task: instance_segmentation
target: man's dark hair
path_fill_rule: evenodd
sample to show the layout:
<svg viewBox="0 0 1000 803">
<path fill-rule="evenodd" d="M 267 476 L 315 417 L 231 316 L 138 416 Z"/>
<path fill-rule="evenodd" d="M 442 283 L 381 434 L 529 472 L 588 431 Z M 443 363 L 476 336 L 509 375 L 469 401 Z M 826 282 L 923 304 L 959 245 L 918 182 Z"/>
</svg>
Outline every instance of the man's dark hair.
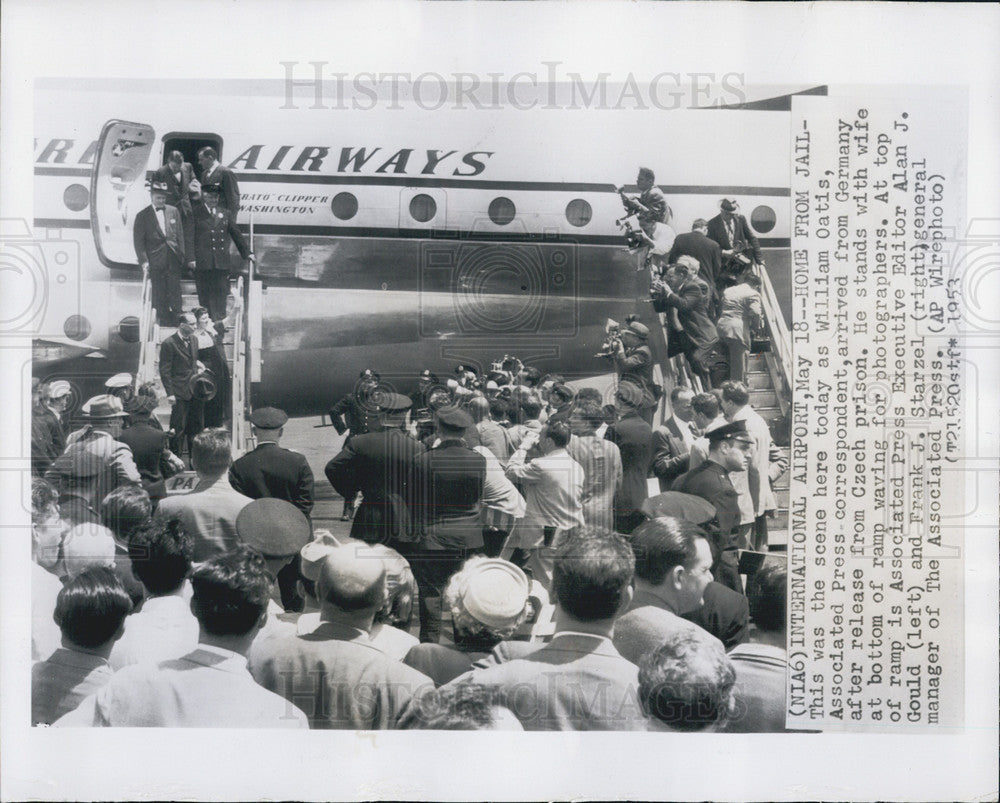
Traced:
<svg viewBox="0 0 1000 803">
<path fill-rule="evenodd" d="M 209 475 L 220 475 L 231 465 L 231 443 L 230 436 L 227 430 L 223 428 L 211 428 L 201 431 L 193 440 L 191 449 L 192 461 L 199 472 Z"/>
<path fill-rule="evenodd" d="M 198 150 L 198 154 L 196 154 L 200 157 L 206 155 L 210 157 L 214 160 L 218 160 L 218 155 L 216 150 L 210 146 L 204 146 Z"/>
<path fill-rule="evenodd" d="M 509 411 L 509 402 L 501 395 L 489 400 L 489 410 L 491 418 L 495 421 L 502 421 L 507 418 Z"/>
<path fill-rule="evenodd" d="M 700 228 L 707 228 L 708 224 L 706 220 L 702 218 L 698 218 L 693 221 L 692 226 L 692 231 Z"/>
<path fill-rule="evenodd" d="M 171 593 L 179 588 L 190 571 L 193 548 L 193 539 L 177 518 L 155 520 L 134 532 L 129 542 L 129 551 L 133 574 L 154 597 Z"/>
<path fill-rule="evenodd" d="M 706 537 L 706 533 L 698 526 L 686 520 L 669 516 L 662 516 L 642 523 L 631 535 L 631 545 L 635 555 L 635 576 L 655 586 L 663 582 L 670 570 L 677 566 L 690 567 L 696 559 L 697 551 L 697 539 Z"/>
<path fill-rule="evenodd" d="M 692 388 L 684 385 L 677 385 L 670 391 L 670 400 L 672 404 L 675 404 L 683 393 L 688 393 L 694 396 L 694 392 Z"/>
<path fill-rule="evenodd" d="M 639 700 L 647 714 L 680 731 L 698 731 L 727 721 L 731 710 L 735 671 L 720 642 L 706 634 L 697 633 L 697 628 L 693 631 L 681 630 L 671 633 L 660 647 L 642 659 L 639 671 Z"/>
<path fill-rule="evenodd" d="M 697 393 L 692 400 L 692 409 L 696 412 L 710 420 L 717 418 L 721 410 L 718 399 L 713 393 Z"/>
<path fill-rule="evenodd" d="M 31 496 L 32 514 L 36 519 L 43 514 L 47 514 L 51 508 L 58 506 L 58 500 L 59 494 L 56 488 L 46 480 L 39 477 L 32 478 Z"/>
<path fill-rule="evenodd" d="M 264 558 L 257 551 L 241 546 L 229 552 L 211 559 L 199 567 L 192 576 L 192 610 L 204 630 L 216 636 L 241 636 L 250 632 L 266 610 L 274 579 L 268 571 Z"/>
<path fill-rule="evenodd" d="M 727 402 L 741 406 L 748 404 L 749 400 L 749 392 L 746 385 L 741 382 L 731 380 L 727 380 L 721 384 L 720 388 L 723 400 Z"/>
<path fill-rule="evenodd" d="M 741 281 L 753 289 L 759 291 L 762 286 L 761 278 L 750 270 L 746 270 L 741 277 Z"/>
<path fill-rule="evenodd" d="M 542 374 L 538 368 L 534 367 L 526 367 L 522 373 L 522 379 L 524 384 L 532 388 L 537 387 L 540 382 Z"/>
<path fill-rule="evenodd" d="M 183 163 L 184 159 L 183 155 L 180 151 L 176 150 L 172 150 L 168 155 L 167 159 L 167 163 L 175 162 L 176 163 Z"/>
<path fill-rule="evenodd" d="M 765 560 L 764 564 L 750 579 L 748 585 L 748 597 L 750 617 L 760 631 L 783 632 L 786 626 L 786 602 L 787 566 L 784 560 Z"/>
<path fill-rule="evenodd" d="M 550 400 L 557 400 L 565 404 L 573 400 L 574 394 L 572 390 L 565 385 L 560 383 L 553 386 L 550 392 Z"/>
<path fill-rule="evenodd" d="M 570 440 L 571 433 L 569 425 L 564 421 L 556 421 L 546 426 L 545 431 L 546 436 L 551 439 L 554 445 L 558 448 L 565 448 Z"/>
<path fill-rule="evenodd" d="M 603 396 L 600 390 L 590 387 L 583 387 L 578 390 L 575 397 L 575 401 L 579 404 L 585 401 L 593 401 L 599 406 L 603 406 Z"/>
<path fill-rule="evenodd" d="M 112 531 L 118 541 L 127 544 L 135 532 L 149 521 L 153 509 L 148 492 L 139 486 L 123 485 L 116 488 L 106 495 L 101 504 L 101 516 L 103 525 Z"/>
<path fill-rule="evenodd" d="M 490 410 L 490 401 L 484 397 L 472 397 L 465 406 L 469 413 L 475 423 L 479 423 L 483 421 L 488 417 Z"/>
<path fill-rule="evenodd" d="M 529 396 L 522 399 L 520 403 L 521 417 L 522 421 L 529 420 L 535 420 L 539 418 L 543 406 L 541 400 L 535 396 Z"/>
<path fill-rule="evenodd" d="M 582 402 L 578 400 L 575 404 L 572 415 L 579 418 L 595 431 L 605 420 L 605 412 L 598 402 L 587 399 Z"/>
<path fill-rule="evenodd" d="M 113 571 L 106 567 L 90 567 L 68 581 L 58 595 L 53 618 L 65 638 L 76 645 L 87 648 L 97 648 L 106 643 L 117 633 L 125 618 L 132 611 L 132 601 Z"/>
<path fill-rule="evenodd" d="M 554 561 L 552 588 L 561 608 L 580 621 L 597 621 L 612 618 L 618 613 L 633 578 L 635 561 L 630 545 L 621 534 L 593 528 L 585 528 L 577 533 L 566 536 L 559 542 Z"/>
<path fill-rule="evenodd" d="M 403 729 L 458 730 L 489 730 L 495 721 L 495 709 L 499 706 L 493 689 L 467 682 L 456 684 L 451 684 L 416 695 L 402 723 Z"/>
</svg>

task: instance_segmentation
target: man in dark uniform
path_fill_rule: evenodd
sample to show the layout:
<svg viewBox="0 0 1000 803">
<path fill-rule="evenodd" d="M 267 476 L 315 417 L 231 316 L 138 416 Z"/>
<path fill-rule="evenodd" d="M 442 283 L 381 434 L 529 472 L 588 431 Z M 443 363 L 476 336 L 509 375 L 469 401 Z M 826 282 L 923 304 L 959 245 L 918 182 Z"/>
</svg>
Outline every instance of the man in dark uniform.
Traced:
<svg viewBox="0 0 1000 803">
<path fill-rule="evenodd" d="M 353 437 L 377 430 L 379 423 L 379 411 L 373 395 L 380 378 L 377 372 L 370 368 L 360 371 L 359 380 L 354 393 L 342 397 L 328 412 L 332 423 L 339 435 L 349 432 L 344 444 L 345 448 Z M 349 521 L 354 512 L 355 495 L 344 496 L 344 504 L 341 521 Z"/>
<path fill-rule="evenodd" d="M 430 396 L 436 387 L 441 387 L 437 376 L 428 369 L 423 369 L 417 380 L 417 388 L 409 395 L 412 403 L 411 412 L 411 420 L 416 422 L 419 434 L 418 438 L 424 437 L 433 430 L 433 424 L 431 420 Z"/>
<path fill-rule="evenodd" d="M 745 422 L 740 420 L 709 430 L 706 434 L 709 444 L 708 457 L 695 468 L 680 476 L 673 484 L 671 490 L 700 496 L 714 506 L 717 514 L 717 527 L 711 528 L 713 545 L 713 574 L 717 581 L 738 592 L 743 593 L 738 566 L 738 535 L 741 518 L 737 492 L 729 477 L 729 471 L 746 471 L 754 441 L 747 431 Z"/>
<path fill-rule="evenodd" d="M 206 184 L 201 187 L 200 193 L 196 193 L 193 206 L 195 251 L 188 267 L 193 267 L 199 303 L 207 309 L 213 321 L 222 321 L 226 316 L 226 303 L 229 292 L 231 263 L 229 245 L 231 240 L 235 244 L 242 258 L 252 260 L 254 256 L 248 247 L 245 239 L 233 220 L 219 204 L 221 189 L 219 184 Z"/>
<path fill-rule="evenodd" d="M 763 269 L 765 265 L 758 239 L 743 215 L 738 214 L 739 207 L 735 200 L 723 199 L 720 203 L 720 213 L 707 222 L 707 236 L 720 246 L 723 262 L 722 273 L 716 277 L 720 290 L 736 282 L 727 281 L 727 275 L 735 276 L 742 272 L 749 264 L 744 252 L 750 250 L 754 262 L 755 260 Z"/>
<path fill-rule="evenodd" d="M 682 233 L 677 236 L 667 258 L 668 264 L 675 264 L 680 256 L 691 256 L 699 262 L 698 274 L 708 285 L 712 293 L 711 309 L 713 318 L 717 318 L 720 294 L 717 286 L 722 268 L 721 248 L 717 242 L 707 236 L 708 224 L 703 218 L 694 220 L 691 232 Z"/>
<path fill-rule="evenodd" d="M 413 487 L 411 512 L 422 536 L 418 549 L 406 554 L 420 590 L 420 642 L 437 642 L 440 636 L 441 618 L 441 596 L 450 577 L 470 555 L 482 552 L 484 544 L 480 514 L 486 474 L 486 459 L 468 447 L 462 437 L 465 431 L 474 425 L 472 418 L 461 408 L 450 406 L 438 410 L 434 417 L 439 445 L 415 457 L 413 464 Z"/>
<path fill-rule="evenodd" d="M 293 504 L 307 516 L 311 514 L 314 503 L 314 477 L 306 459 L 301 453 L 282 448 L 279 444 L 288 415 L 283 411 L 270 406 L 253 410 L 249 419 L 252 426 L 252 432 L 257 444 L 255 448 L 235 461 L 229 471 L 229 480 L 234 489 L 252 499 L 269 498 L 283 499 Z"/>
<path fill-rule="evenodd" d="M 256 443 L 255 448 L 235 461 L 229 469 L 229 481 L 234 490 L 252 499 L 277 498 L 293 504 L 308 518 L 314 505 L 314 478 L 306 458 L 299 453 L 280 447 L 279 442 L 288 416 L 284 411 L 270 406 L 254 410 L 249 418 Z M 295 592 L 299 571 L 297 558 L 286 563 L 276 575 L 282 603 L 286 610 L 302 610 L 303 599 Z"/>
<path fill-rule="evenodd" d="M 615 495 L 614 508 L 614 525 L 617 532 L 628 534 L 646 518 L 640 507 L 648 496 L 647 478 L 652 459 L 652 427 L 639 415 L 645 396 L 640 388 L 631 382 L 621 382 L 615 396 L 615 405 L 619 420 L 608 427 L 604 438 L 618 445 L 621 457 L 623 476 L 621 490 Z"/>
<path fill-rule="evenodd" d="M 207 146 L 198 150 L 198 161 L 201 168 L 200 180 L 203 185 L 214 184 L 220 185 L 221 191 L 220 205 L 225 208 L 231 220 L 235 221 L 240 207 L 240 191 L 234 172 L 218 162 L 218 155 L 214 148 Z"/>
<path fill-rule="evenodd" d="M 152 306 L 156 311 L 159 324 L 165 326 L 175 326 L 182 309 L 182 299 L 180 283 L 181 273 L 186 257 L 182 220 L 178 209 L 166 204 L 167 189 L 165 184 L 155 181 L 150 184 L 151 205 L 139 211 L 133 225 L 133 239 L 137 260 L 141 268 L 149 271 L 152 296 Z"/>
<path fill-rule="evenodd" d="M 413 460 L 425 451 L 425 446 L 404 433 L 411 400 L 405 396 L 393 393 L 380 400 L 380 430 L 354 437 L 326 466 L 325 473 L 332 486 L 346 499 L 361 491 L 364 499 L 356 512 L 350 537 L 370 543 L 379 543 L 398 548 L 414 540 L 410 512 Z"/>
<path fill-rule="evenodd" d="M 158 369 L 163 387 L 172 406 L 170 422 L 170 427 L 173 431 L 170 447 L 175 454 L 180 456 L 188 435 L 192 439 L 203 427 L 204 404 L 194 394 L 193 381 L 198 372 L 197 343 L 193 335 L 196 325 L 193 313 L 182 313 L 177 332 L 163 341 L 160 347 Z"/>
</svg>

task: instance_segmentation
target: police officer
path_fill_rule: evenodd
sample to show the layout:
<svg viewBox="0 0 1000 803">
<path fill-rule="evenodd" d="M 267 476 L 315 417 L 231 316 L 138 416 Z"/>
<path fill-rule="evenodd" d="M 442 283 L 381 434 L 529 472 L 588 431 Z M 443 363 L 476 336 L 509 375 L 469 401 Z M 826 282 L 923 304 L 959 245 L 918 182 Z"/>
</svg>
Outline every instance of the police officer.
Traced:
<svg viewBox="0 0 1000 803">
<path fill-rule="evenodd" d="M 338 434 L 349 433 L 343 445 L 347 447 L 353 437 L 376 430 L 378 426 L 379 411 L 374 399 L 374 393 L 380 378 L 379 373 L 370 368 L 360 371 L 358 384 L 354 393 L 344 396 L 329 411 L 330 419 Z M 353 517 L 355 496 L 344 497 L 344 505 L 341 520 L 346 521 Z"/>
<path fill-rule="evenodd" d="M 330 460 L 324 471 L 332 486 L 346 499 L 351 498 L 360 490 L 364 500 L 356 512 L 351 531 L 351 538 L 397 547 L 412 540 L 413 536 L 409 510 L 414 458 L 426 450 L 421 443 L 404 433 L 412 400 L 399 394 L 389 393 L 379 400 L 380 430 L 352 437 L 339 454 Z"/>
<path fill-rule="evenodd" d="M 739 420 L 712 429 L 705 433 L 709 443 L 708 457 L 696 467 L 677 478 L 670 490 L 700 496 L 716 508 L 716 525 L 709 528 L 713 545 L 713 573 L 717 581 L 743 594 L 738 565 L 738 550 L 743 546 L 737 542 L 741 517 L 737 492 L 729 477 L 729 472 L 747 471 L 753 446 L 753 439 L 747 431 L 745 421 Z"/>
<path fill-rule="evenodd" d="M 187 263 L 194 271 L 199 304 L 207 309 L 213 321 L 222 321 L 226 316 L 226 302 L 229 292 L 230 270 L 230 240 L 234 243 L 243 259 L 254 260 L 254 256 L 234 221 L 225 208 L 219 206 L 221 187 L 217 184 L 207 184 L 200 187 L 192 184 L 195 197 L 192 207 L 195 226 L 195 257 Z"/>
</svg>

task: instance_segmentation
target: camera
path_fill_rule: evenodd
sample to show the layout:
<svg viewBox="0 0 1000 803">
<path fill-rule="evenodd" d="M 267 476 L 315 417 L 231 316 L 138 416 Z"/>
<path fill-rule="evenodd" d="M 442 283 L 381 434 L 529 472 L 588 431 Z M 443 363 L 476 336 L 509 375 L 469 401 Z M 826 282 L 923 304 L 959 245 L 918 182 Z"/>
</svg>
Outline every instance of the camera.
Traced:
<svg viewBox="0 0 1000 803">
<path fill-rule="evenodd" d="M 616 224 L 624 235 L 627 247 L 630 252 L 635 252 L 642 248 L 647 244 L 645 235 L 637 225 L 633 226 L 634 217 L 625 217 L 620 219 L 616 220 Z"/>
<path fill-rule="evenodd" d="M 599 352 L 594 355 L 596 357 L 611 357 L 617 352 L 620 341 L 621 328 L 619 324 L 611 319 L 608 319 L 605 329 L 606 337 Z"/>
</svg>

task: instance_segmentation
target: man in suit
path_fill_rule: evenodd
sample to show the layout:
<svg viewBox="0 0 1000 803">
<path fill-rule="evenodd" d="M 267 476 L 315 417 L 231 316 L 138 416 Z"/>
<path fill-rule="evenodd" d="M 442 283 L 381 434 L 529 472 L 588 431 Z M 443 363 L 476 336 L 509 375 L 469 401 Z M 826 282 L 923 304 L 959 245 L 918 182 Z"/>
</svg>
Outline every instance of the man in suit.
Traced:
<svg viewBox="0 0 1000 803">
<path fill-rule="evenodd" d="M 183 225 L 180 213 L 177 208 L 166 204 L 167 192 L 166 184 L 154 180 L 150 185 L 151 205 L 141 210 L 136 216 L 133 227 L 134 248 L 140 267 L 149 271 L 152 295 L 152 306 L 156 310 L 160 326 L 175 326 L 182 307 L 180 279 L 186 256 Z"/>
<path fill-rule="evenodd" d="M 723 260 L 722 274 L 717 274 L 717 284 L 720 290 L 727 286 L 726 274 L 737 275 L 750 264 L 744 253 L 747 249 L 752 253 L 753 261 L 759 264 L 763 270 L 765 265 L 758 239 L 744 216 L 738 213 L 739 207 L 735 200 L 723 199 L 720 203 L 720 213 L 707 222 L 707 237 L 716 242 L 720 247 Z"/>
<path fill-rule="evenodd" d="M 632 596 L 632 582 L 635 560 L 630 545 L 620 534 L 587 530 L 566 537 L 558 544 L 553 571 L 553 590 L 556 601 L 556 631 L 550 642 L 527 656 L 482 669 L 475 669 L 451 682 L 455 685 L 471 684 L 489 689 L 494 703 L 511 709 L 526 730 L 646 730 L 646 720 L 636 700 L 638 668 L 619 654 L 611 640 L 617 617 L 628 607 Z"/>
<path fill-rule="evenodd" d="M 234 489 L 229 482 L 227 474 L 231 463 L 231 440 L 225 429 L 206 429 L 195 437 L 192 446 L 192 464 L 198 476 L 198 483 L 190 493 L 170 496 L 160 501 L 154 519 L 178 518 L 185 529 L 193 538 L 192 562 L 201 563 L 231 550 L 241 543 L 237 528 L 237 516 L 252 500 Z"/>
<path fill-rule="evenodd" d="M 742 594 L 743 590 L 738 567 L 739 532 L 741 516 L 738 495 L 729 477 L 729 471 L 739 472 L 747 469 L 753 442 L 742 420 L 709 430 L 706 434 L 709 444 L 708 459 L 679 477 L 670 489 L 699 496 L 714 506 L 717 513 L 717 526 L 713 535 L 714 546 L 712 570 L 716 580 Z"/>
<path fill-rule="evenodd" d="M 604 422 L 604 411 L 600 404 L 590 399 L 575 402 L 569 420 L 572 436 L 567 450 L 571 457 L 584 468 L 584 485 L 582 495 L 584 525 L 605 530 L 614 529 L 614 497 L 621 490 L 623 479 L 621 455 L 617 445 L 597 436 L 597 430 Z"/>
<path fill-rule="evenodd" d="M 648 496 L 647 478 L 652 458 L 652 428 L 640 415 L 640 409 L 644 399 L 643 393 L 634 383 L 622 382 L 615 395 L 615 405 L 619 421 L 609 427 L 604 437 L 619 447 L 623 473 L 622 489 L 615 497 L 615 530 L 628 535 L 645 517 L 641 510 L 642 503 Z"/>
<path fill-rule="evenodd" d="M 614 364 L 619 383 L 629 382 L 639 387 L 643 392 L 643 402 L 641 408 L 641 415 L 647 423 L 651 423 L 657 398 L 654 388 L 653 371 L 654 363 L 652 353 L 648 345 L 649 328 L 637 321 L 630 321 L 622 326 L 613 351 L 610 356 Z"/>
<path fill-rule="evenodd" d="M 409 560 L 420 590 L 420 638 L 422 642 L 437 642 L 440 634 L 441 618 L 441 595 L 449 578 L 469 555 L 483 551 L 481 504 L 485 486 L 486 459 L 466 445 L 462 435 L 473 425 L 471 417 L 457 406 L 439 409 L 435 415 L 436 434 L 439 441 L 435 447 L 416 456 L 413 463 L 413 488 L 411 513 L 421 534 L 419 549 L 404 553 Z"/>
<path fill-rule="evenodd" d="M 180 213 L 184 231 L 185 253 L 189 263 L 194 257 L 194 230 L 191 201 L 189 197 L 189 188 L 194 178 L 193 166 L 184 160 L 183 153 L 175 150 L 168 155 L 166 163 L 155 171 L 153 181 L 166 185 L 167 193 L 167 204 L 176 207 Z"/>
<path fill-rule="evenodd" d="M 688 470 L 690 450 L 695 440 L 690 424 L 693 417 L 692 400 L 694 396 L 693 389 L 677 384 L 672 390 L 670 396 L 672 415 L 660 426 L 653 431 L 652 440 L 653 460 L 652 465 L 653 473 L 659 479 L 660 491 L 667 491 L 675 479 Z"/>
<path fill-rule="evenodd" d="M 232 240 L 243 259 L 253 260 L 254 256 L 234 221 L 220 205 L 221 186 L 217 184 L 202 184 L 200 190 L 196 190 L 193 206 L 194 230 L 194 273 L 199 303 L 207 309 L 213 321 L 222 321 L 226 316 L 226 303 L 229 292 L 231 263 L 229 245 Z"/>
<path fill-rule="evenodd" d="M 235 222 L 240 208 L 240 193 L 238 183 L 234 174 L 229 168 L 225 167 L 218 162 L 218 155 L 213 147 L 207 146 L 198 150 L 198 161 L 201 168 L 200 181 L 202 185 L 219 184 L 221 189 L 220 205 L 225 208 L 231 220 Z"/>
<path fill-rule="evenodd" d="M 318 615 L 302 614 L 292 627 L 274 628 L 253 649 L 249 668 L 258 684 L 304 707 L 314 729 L 376 730 L 393 728 L 413 697 L 434 687 L 430 678 L 383 653 L 369 639 L 375 616 L 385 603 L 387 583 L 385 563 L 367 546 L 329 549 L 319 567 L 314 596 L 321 606 Z"/>
<path fill-rule="evenodd" d="M 621 616 L 616 624 L 613 641 L 622 656 L 638 665 L 673 633 L 693 630 L 698 626 L 682 618 L 682 614 L 696 610 L 703 605 L 703 593 L 711 580 L 712 550 L 704 532 L 696 525 L 683 519 L 665 516 L 646 521 L 633 532 L 630 541 L 636 556 L 635 593 L 628 611 Z"/>
<path fill-rule="evenodd" d="M 167 446 L 168 436 L 166 432 L 150 424 L 151 416 L 157 405 L 157 400 L 153 397 L 145 395 L 134 396 L 125 403 L 124 410 L 129 416 L 129 425 L 117 439 L 131 448 L 135 462 L 142 480 L 142 486 L 147 492 L 154 505 L 166 495 L 165 481 L 160 468 L 160 461 Z"/>
<path fill-rule="evenodd" d="M 698 262 L 692 257 L 682 256 L 665 273 L 662 280 L 655 281 L 650 291 L 655 311 L 671 314 L 676 309 L 676 319 L 684 335 L 683 350 L 692 370 L 698 374 L 707 389 L 724 380 L 728 375 L 728 366 L 722 354 L 718 332 L 709 314 L 711 295 L 708 284 L 698 276 Z"/>
<path fill-rule="evenodd" d="M 413 402 L 405 396 L 393 393 L 380 400 L 380 430 L 352 437 L 339 454 L 330 460 L 324 470 L 329 483 L 346 499 L 351 498 L 360 490 L 364 500 L 355 514 L 350 537 L 366 542 L 386 544 L 393 547 L 410 542 L 413 537 L 410 510 L 414 458 L 426 451 L 424 445 L 405 434 L 407 414 Z"/>
<path fill-rule="evenodd" d="M 184 445 L 203 428 L 203 403 L 194 394 L 192 382 L 198 371 L 197 342 L 193 336 L 196 326 L 195 316 L 191 313 L 183 313 L 180 317 L 177 331 L 161 343 L 158 368 L 162 384 L 172 407 L 170 421 L 170 427 L 174 434 L 171 439 L 171 449 L 176 455 L 181 455 Z"/>
<path fill-rule="evenodd" d="M 691 256 L 699 262 L 699 275 L 708 285 L 713 295 L 713 308 L 718 306 L 718 295 L 717 282 L 721 274 L 722 264 L 721 248 L 716 241 L 708 237 L 708 223 L 702 218 L 697 218 L 692 225 L 692 231 L 677 236 L 667 258 L 667 264 L 674 264 L 680 256 Z"/>
<path fill-rule="evenodd" d="M 254 409 L 249 419 L 256 445 L 255 449 L 236 460 L 229 470 L 229 480 L 234 489 L 251 499 L 270 498 L 282 499 L 293 504 L 307 516 L 311 514 L 314 503 L 314 477 L 306 459 L 301 453 L 282 448 L 279 444 L 288 415 L 283 411 L 272 407 Z"/>
</svg>

